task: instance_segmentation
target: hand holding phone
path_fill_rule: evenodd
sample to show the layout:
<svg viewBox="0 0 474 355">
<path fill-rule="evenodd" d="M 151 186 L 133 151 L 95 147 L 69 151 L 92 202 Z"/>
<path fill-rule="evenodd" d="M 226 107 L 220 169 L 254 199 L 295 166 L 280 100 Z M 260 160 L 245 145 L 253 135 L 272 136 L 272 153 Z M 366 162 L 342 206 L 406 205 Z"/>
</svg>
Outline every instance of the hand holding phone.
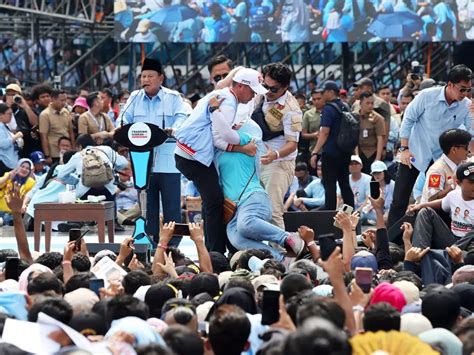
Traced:
<svg viewBox="0 0 474 355">
<path fill-rule="evenodd" d="M 369 293 L 372 285 L 373 271 L 371 268 L 360 267 L 356 267 L 355 270 L 355 280 L 357 285 L 361 288 L 364 293 Z"/>
<path fill-rule="evenodd" d="M 374 199 L 376 200 L 377 199 L 380 197 L 380 185 L 378 181 L 371 181 L 370 184 L 370 196 Z"/>
<path fill-rule="evenodd" d="M 262 298 L 262 316 L 261 325 L 270 325 L 278 322 L 280 316 L 279 313 L 279 302 L 280 292 L 272 290 L 264 290 Z"/>
<path fill-rule="evenodd" d="M 102 279 L 97 279 L 91 278 L 89 281 L 89 289 L 96 293 L 100 298 L 100 294 L 99 290 L 100 288 L 104 288 L 104 280 Z"/>
<path fill-rule="evenodd" d="M 337 243 L 334 239 L 334 234 L 323 234 L 318 237 L 318 243 L 319 241 L 321 260 L 326 261 L 337 247 Z"/>
<path fill-rule="evenodd" d="M 337 211 L 342 212 L 350 216 L 351 216 L 353 211 L 353 207 L 346 204 L 342 204 L 344 205 Z M 335 220 L 333 225 L 338 228 L 340 228 L 339 225 L 339 223 Z"/>
<path fill-rule="evenodd" d="M 190 234 L 189 226 L 188 224 L 180 223 L 175 223 L 174 232 L 175 235 L 185 236 L 189 236 Z"/>
</svg>

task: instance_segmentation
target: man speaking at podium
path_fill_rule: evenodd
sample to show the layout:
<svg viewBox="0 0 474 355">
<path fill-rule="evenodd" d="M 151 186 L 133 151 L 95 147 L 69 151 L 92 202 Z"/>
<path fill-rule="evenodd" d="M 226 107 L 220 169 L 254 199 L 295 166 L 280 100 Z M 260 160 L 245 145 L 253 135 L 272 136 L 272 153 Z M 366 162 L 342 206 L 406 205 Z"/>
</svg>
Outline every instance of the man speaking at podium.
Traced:
<svg viewBox="0 0 474 355">
<path fill-rule="evenodd" d="M 173 136 L 175 131 L 187 117 L 183 105 L 183 101 L 179 93 L 162 86 L 164 78 L 161 62 L 150 58 L 145 58 L 142 66 L 141 79 L 141 89 L 132 92 L 118 121 L 119 125 L 138 122 L 145 122 L 153 124 L 163 129 L 170 137 L 165 143 L 154 149 L 154 162 L 147 192 L 147 233 L 153 236 L 155 242 L 159 241 L 160 194 L 162 202 L 164 222 L 172 221 L 181 222 L 180 192 L 180 172 L 175 168 L 174 153 L 176 142 Z M 177 246 L 182 238 L 174 237 L 169 246 Z"/>
</svg>

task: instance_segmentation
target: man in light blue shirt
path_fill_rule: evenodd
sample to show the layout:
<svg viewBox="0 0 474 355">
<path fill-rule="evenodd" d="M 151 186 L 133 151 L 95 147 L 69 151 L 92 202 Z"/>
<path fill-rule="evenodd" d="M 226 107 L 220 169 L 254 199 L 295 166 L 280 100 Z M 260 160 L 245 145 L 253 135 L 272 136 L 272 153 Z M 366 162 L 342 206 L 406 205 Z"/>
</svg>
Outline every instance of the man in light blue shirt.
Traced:
<svg viewBox="0 0 474 355">
<path fill-rule="evenodd" d="M 181 210 L 180 201 L 181 195 L 180 172 L 175 168 L 174 155 L 175 144 L 174 133 L 187 117 L 182 99 L 179 93 L 162 86 L 164 79 L 161 63 L 155 59 L 146 58 L 142 66 L 141 81 L 142 89 L 132 92 L 118 120 L 119 125 L 138 122 L 146 122 L 154 124 L 166 131 L 170 136 L 166 142 L 154 150 L 154 162 L 147 192 L 147 233 L 153 235 L 155 241 L 159 242 L 160 200 L 161 195 L 164 222 L 175 221 L 181 223 Z M 178 245 L 181 239 L 177 237 L 172 239 L 171 245 Z"/>
<path fill-rule="evenodd" d="M 421 91 L 406 109 L 400 131 L 401 145 L 399 149 L 400 155 L 400 163 L 395 186 L 393 202 L 389 212 L 388 225 L 391 226 L 405 214 L 413 186 L 420 172 L 426 172 L 429 166 L 443 154 L 438 141 L 441 133 L 449 129 L 463 127 L 472 133 L 472 123 L 473 117 L 468 109 L 472 105 L 468 97 L 471 91 L 471 85 L 472 71 L 466 65 L 458 65 L 449 70 L 447 86 L 441 87 L 435 87 Z"/>
</svg>

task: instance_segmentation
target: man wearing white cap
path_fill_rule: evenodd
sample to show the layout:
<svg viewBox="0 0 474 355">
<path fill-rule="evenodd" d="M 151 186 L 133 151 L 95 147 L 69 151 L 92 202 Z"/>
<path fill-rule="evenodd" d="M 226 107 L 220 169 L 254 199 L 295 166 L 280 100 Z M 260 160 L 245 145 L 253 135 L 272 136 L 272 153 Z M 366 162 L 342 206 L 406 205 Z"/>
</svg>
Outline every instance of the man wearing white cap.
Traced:
<svg viewBox="0 0 474 355">
<path fill-rule="evenodd" d="M 225 151 L 232 151 L 234 145 L 240 145 L 241 134 L 232 128 L 239 122 L 235 122 L 237 106 L 240 103 L 246 103 L 253 99 L 256 94 L 264 94 L 268 91 L 262 86 L 262 78 L 259 72 L 246 68 L 241 70 L 234 76 L 232 87 L 213 91 L 200 100 L 191 115 L 176 132 L 177 146 L 175 152 L 176 166 L 186 178 L 194 183 L 203 200 L 203 216 L 205 223 L 206 244 L 210 251 L 225 252 L 227 240 L 222 219 L 223 194 L 219 184 L 219 178 L 213 162 L 215 147 Z"/>
</svg>

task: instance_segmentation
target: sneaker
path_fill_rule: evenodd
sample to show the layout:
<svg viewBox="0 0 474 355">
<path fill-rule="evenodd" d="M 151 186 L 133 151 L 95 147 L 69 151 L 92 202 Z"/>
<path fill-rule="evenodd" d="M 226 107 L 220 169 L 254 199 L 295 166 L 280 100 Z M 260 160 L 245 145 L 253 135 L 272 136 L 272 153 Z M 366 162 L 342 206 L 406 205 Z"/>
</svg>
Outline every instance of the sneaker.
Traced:
<svg viewBox="0 0 474 355">
<path fill-rule="evenodd" d="M 121 232 L 125 231 L 125 228 L 121 225 L 117 223 L 115 223 L 115 227 L 114 228 L 115 232 Z"/>
<path fill-rule="evenodd" d="M 296 257 L 300 256 L 305 246 L 304 242 L 301 238 L 298 232 L 294 232 L 289 234 L 285 242 L 286 246 L 288 247 L 295 253 Z"/>
<path fill-rule="evenodd" d="M 70 229 L 80 229 L 81 227 L 82 226 L 78 223 L 72 222 L 68 222 L 66 223 L 62 223 L 58 224 L 58 231 L 61 232 L 69 232 Z"/>
</svg>

